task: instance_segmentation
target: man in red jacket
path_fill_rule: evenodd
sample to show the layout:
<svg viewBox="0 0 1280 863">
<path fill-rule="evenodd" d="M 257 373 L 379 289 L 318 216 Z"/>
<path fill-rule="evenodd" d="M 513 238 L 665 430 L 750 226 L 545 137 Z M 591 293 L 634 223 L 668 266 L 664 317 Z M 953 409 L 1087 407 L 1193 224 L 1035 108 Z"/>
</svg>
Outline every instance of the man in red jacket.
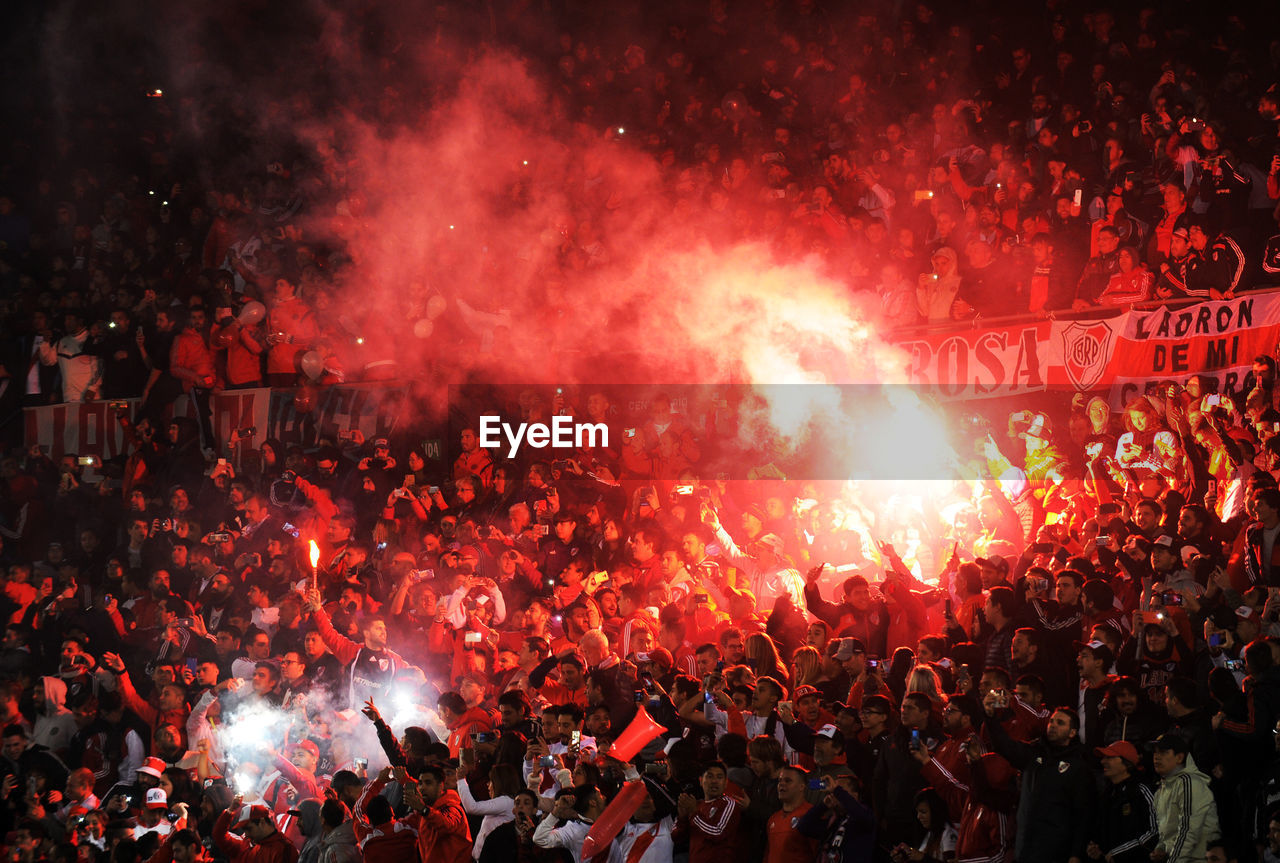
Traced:
<svg viewBox="0 0 1280 863">
<path fill-rule="evenodd" d="M 460 692 L 449 691 L 441 694 L 437 702 L 437 711 L 450 732 L 447 743 L 451 757 L 458 757 L 460 750 L 469 743 L 471 737 L 474 733 L 493 731 L 493 715 L 478 704 L 469 705 Z"/>
<path fill-rule="evenodd" d="M 241 808 L 243 797 L 238 795 L 232 799 L 231 806 L 219 816 L 213 828 L 212 837 L 214 842 L 231 863 L 296 863 L 300 852 L 278 831 L 271 811 L 264 806 L 257 805 Z M 237 818 L 235 826 L 244 828 L 244 839 L 228 833 L 233 818 Z"/>
<path fill-rule="evenodd" d="M 471 860 L 472 842 L 468 821 L 459 796 L 454 788 L 456 783 L 451 769 L 447 780 L 445 769 L 431 764 L 420 773 L 416 781 L 409 777 L 403 768 L 396 768 L 395 775 L 404 788 L 404 801 L 412 811 L 402 822 L 418 831 L 418 849 L 421 860 L 433 863 L 467 863 Z"/>
<path fill-rule="evenodd" d="M 204 447 L 214 446 L 210 416 L 210 395 L 217 382 L 214 356 L 205 341 L 203 333 L 188 320 L 184 323 L 174 322 L 180 330 L 173 340 L 169 361 L 169 372 L 181 385 L 195 406 Z M 173 318 L 174 312 L 160 312 Z"/>
<path fill-rule="evenodd" d="M 116 654 L 108 652 L 103 655 L 103 666 L 116 676 L 117 689 L 125 706 L 136 714 L 154 730 L 163 725 L 174 725 L 180 732 L 185 729 L 189 711 L 185 702 L 185 689 L 179 685 L 171 683 L 160 687 L 157 704 L 153 705 L 139 696 L 121 658 Z"/>
<path fill-rule="evenodd" d="M 706 861 L 728 861 L 744 859 L 748 856 L 746 840 L 748 833 L 743 824 L 745 807 L 736 800 L 725 795 L 727 784 L 727 769 L 723 762 L 715 761 L 704 766 L 700 779 L 704 799 L 700 802 L 687 793 L 679 795 L 676 833 L 688 835 L 690 842 L 689 863 L 702 863 Z"/>
<path fill-rule="evenodd" d="M 418 831 L 403 821 L 396 820 L 389 802 L 379 794 L 393 776 L 393 768 L 389 766 L 384 768 L 373 781 L 366 786 L 355 806 L 354 819 L 354 834 L 365 863 L 398 863 L 416 858 L 419 839 Z"/>
</svg>

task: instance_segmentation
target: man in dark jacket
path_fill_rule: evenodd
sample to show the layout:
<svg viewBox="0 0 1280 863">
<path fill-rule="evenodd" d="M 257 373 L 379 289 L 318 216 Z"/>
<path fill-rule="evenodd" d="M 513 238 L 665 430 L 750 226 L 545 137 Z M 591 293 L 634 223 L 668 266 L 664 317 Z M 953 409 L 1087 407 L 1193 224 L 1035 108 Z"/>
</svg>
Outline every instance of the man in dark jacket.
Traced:
<svg viewBox="0 0 1280 863">
<path fill-rule="evenodd" d="M 1091 860 L 1105 859 L 1111 863 L 1146 863 L 1159 835 L 1151 789 L 1134 774 L 1140 759 L 1138 751 L 1131 742 L 1120 740 L 1107 747 L 1094 748 L 1101 761 L 1103 775 L 1108 784 L 1103 790 L 1096 819 L 1091 826 L 1086 852 Z"/>
<path fill-rule="evenodd" d="M 841 585 L 844 601 L 839 603 L 828 602 L 822 598 L 817 581 L 823 570 L 822 566 L 812 568 L 807 574 L 804 594 L 807 610 L 826 623 L 839 636 L 852 636 L 861 640 L 869 654 L 881 657 L 885 656 L 889 617 L 884 602 L 872 596 L 869 583 L 864 576 L 856 575 L 847 578 Z"/>
<path fill-rule="evenodd" d="M 921 766 L 914 754 L 915 747 L 923 746 L 932 751 L 937 749 L 945 734 L 931 722 L 931 703 L 924 693 L 906 693 L 901 706 L 901 725 L 880 750 L 873 783 L 874 807 L 880 818 L 879 837 L 889 845 L 910 840 L 915 825 L 913 800 L 918 792 L 927 784 L 921 776 Z"/>
<path fill-rule="evenodd" d="M 995 751 L 1021 770 L 1021 796 L 1017 817 L 1016 859 L 1021 863 L 1081 863 L 1085 857 L 1089 826 L 1092 822 L 1093 781 L 1085 749 L 1079 742 L 1079 716 L 1067 709 L 1058 709 L 1051 713 L 1043 740 L 1025 743 L 1012 739 L 998 721 L 983 723 Z M 992 691 L 984 700 L 984 711 L 994 720 L 1001 708 L 998 695 Z"/>
</svg>

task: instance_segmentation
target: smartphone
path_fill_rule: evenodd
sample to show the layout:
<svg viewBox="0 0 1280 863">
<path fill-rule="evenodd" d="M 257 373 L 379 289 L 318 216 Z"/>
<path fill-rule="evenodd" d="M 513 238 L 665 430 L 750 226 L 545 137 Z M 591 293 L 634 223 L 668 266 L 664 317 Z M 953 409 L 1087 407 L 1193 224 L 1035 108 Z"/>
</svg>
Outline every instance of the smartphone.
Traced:
<svg viewBox="0 0 1280 863">
<path fill-rule="evenodd" d="M 1109 546 L 1110 542 L 1110 535 L 1102 535 L 1097 537 L 1095 541 L 1096 547 L 1101 548 Z"/>
<path fill-rule="evenodd" d="M 1205 405 L 1208 407 L 1216 407 L 1221 405 L 1221 396 L 1218 394 L 1210 394 L 1205 397 Z"/>
<path fill-rule="evenodd" d="M 1216 497 L 1217 489 L 1217 481 L 1214 479 L 1209 479 L 1206 483 L 1205 497 Z"/>
<path fill-rule="evenodd" d="M 1075 206 L 1078 207 L 1082 205 L 1083 195 L 1083 189 L 1077 189 L 1074 194 L 1074 198 L 1073 201 Z"/>
<path fill-rule="evenodd" d="M 864 661 L 868 670 L 874 670 L 878 669 L 879 665 L 879 660 L 875 658 L 868 658 Z"/>
<path fill-rule="evenodd" d="M 544 755 L 539 760 L 539 765 L 543 768 L 553 768 L 556 764 L 555 757 L 551 755 Z"/>
<path fill-rule="evenodd" d="M 1208 638 L 1207 642 L 1210 647 L 1220 647 L 1224 646 L 1226 641 L 1224 633 L 1211 633 Z"/>
<path fill-rule="evenodd" d="M 659 777 L 664 776 L 666 772 L 666 767 L 664 763 L 660 762 L 652 762 L 645 765 L 644 772 L 647 775 Z"/>
<path fill-rule="evenodd" d="M 477 632 L 467 632 L 464 636 L 464 644 L 475 644 L 480 643 L 483 639 L 482 633 Z"/>
<path fill-rule="evenodd" d="M 636 434 L 636 428 L 625 428 L 624 431 L 624 436 L 627 438 L 634 438 Z"/>
<path fill-rule="evenodd" d="M 416 479 L 414 474 L 410 473 L 405 475 L 402 487 L 407 488 L 414 486 L 416 483 Z"/>
<path fill-rule="evenodd" d="M 194 674 L 196 671 L 198 663 L 198 659 L 194 657 L 188 657 L 185 662 L 187 668 Z"/>
<path fill-rule="evenodd" d="M 1167 607 L 1176 607 L 1183 605 L 1183 598 L 1181 594 L 1176 591 L 1165 591 L 1161 593 L 1161 604 Z"/>
<path fill-rule="evenodd" d="M 681 495 L 691 495 L 695 488 L 691 485 L 678 485 L 674 487 L 675 493 Z"/>
<path fill-rule="evenodd" d="M 808 780 L 807 785 L 808 790 L 818 791 L 824 789 L 824 780 L 819 778 L 820 779 L 812 779 Z"/>
<path fill-rule="evenodd" d="M 81 466 L 97 466 L 99 462 L 96 456 L 82 456 L 78 458 L 78 464 Z"/>
<path fill-rule="evenodd" d="M 440 494 L 440 486 L 428 486 L 428 495 L 434 496 Z"/>
<path fill-rule="evenodd" d="M 581 736 L 581 732 L 576 730 L 571 732 L 570 739 L 570 745 L 575 746 L 580 745 Z"/>
<path fill-rule="evenodd" d="M 549 526 L 545 524 L 538 524 L 533 526 L 534 528 L 534 535 L 544 537 L 549 535 Z"/>
<path fill-rule="evenodd" d="M 910 736 L 910 747 L 913 749 L 917 749 L 922 745 L 919 730 L 912 728 Z"/>
<path fill-rule="evenodd" d="M 356 757 L 352 759 L 354 764 L 359 770 L 364 771 L 368 769 L 368 759 L 364 757 Z"/>
<path fill-rule="evenodd" d="M 497 735 L 493 732 L 479 732 L 474 735 L 475 742 L 483 744 L 495 742 L 497 739 Z"/>
<path fill-rule="evenodd" d="M 1244 660 L 1240 659 L 1233 659 L 1224 661 L 1224 667 L 1233 672 L 1243 672 L 1245 669 L 1244 664 Z"/>
</svg>

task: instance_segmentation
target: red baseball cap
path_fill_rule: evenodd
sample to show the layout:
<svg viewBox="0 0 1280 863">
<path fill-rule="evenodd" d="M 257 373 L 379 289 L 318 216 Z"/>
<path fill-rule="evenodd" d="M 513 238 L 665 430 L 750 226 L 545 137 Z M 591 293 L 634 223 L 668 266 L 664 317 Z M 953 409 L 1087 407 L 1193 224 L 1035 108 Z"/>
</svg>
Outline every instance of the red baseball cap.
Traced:
<svg viewBox="0 0 1280 863">
<path fill-rule="evenodd" d="M 1131 764 L 1136 764 L 1140 761 L 1140 756 L 1134 745 L 1128 741 L 1120 740 L 1106 747 L 1099 747 L 1095 748 L 1095 754 L 1101 757 L 1119 757 Z"/>
</svg>

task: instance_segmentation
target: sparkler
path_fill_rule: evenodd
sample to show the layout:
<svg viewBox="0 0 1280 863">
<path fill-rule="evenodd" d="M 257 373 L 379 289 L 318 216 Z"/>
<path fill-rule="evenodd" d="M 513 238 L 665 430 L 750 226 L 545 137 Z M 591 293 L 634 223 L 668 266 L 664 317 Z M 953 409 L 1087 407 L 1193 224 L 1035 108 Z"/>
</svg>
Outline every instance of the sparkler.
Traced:
<svg viewBox="0 0 1280 863">
<path fill-rule="evenodd" d="M 309 555 L 312 572 L 312 585 L 313 589 L 318 590 L 318 565 L 320 552 L 317 543 L 313 540 L 309 540 Z"/>
</svg>

